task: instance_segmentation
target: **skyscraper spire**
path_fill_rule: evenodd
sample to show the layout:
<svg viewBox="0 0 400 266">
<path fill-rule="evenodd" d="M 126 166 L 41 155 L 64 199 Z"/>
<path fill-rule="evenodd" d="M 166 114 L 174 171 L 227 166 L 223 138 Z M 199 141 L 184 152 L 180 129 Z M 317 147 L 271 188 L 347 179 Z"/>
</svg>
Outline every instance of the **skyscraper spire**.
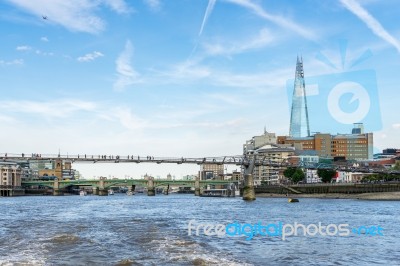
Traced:
<svg viewBox="0 0 400 266">
<path fill-rule="evenodd" d="M 307 103 L 304 77 L 303 62 L 302 57 L 297 56 L 296 68 L 294 86 L 292 101 L 291 116 L 290 125 L 289 136 L 294 137 L 302 137 L 302 135 L 310 136 L 309 122 L 308 115 Z M 302 134 L 302 128 L 306 127 L 306 132 Z"/>
</svg>

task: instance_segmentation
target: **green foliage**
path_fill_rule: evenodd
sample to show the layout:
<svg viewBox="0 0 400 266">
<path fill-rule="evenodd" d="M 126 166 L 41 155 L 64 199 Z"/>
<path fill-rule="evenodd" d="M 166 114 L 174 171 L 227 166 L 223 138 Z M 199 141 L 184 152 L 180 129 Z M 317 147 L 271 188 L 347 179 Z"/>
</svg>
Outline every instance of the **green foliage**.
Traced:
<svg viewBox="0 0 400 266">
<path fill-rule="evenodd" d="M 373 183 L 377 182 L 381 182 L 396 181 L 400 180 L 400 175 L 396 174 L 393 174 L 382 173 L 378 174 L 373 174 L 364 176 L 361 182 Z"/>
<path fill-rule="evenodd" d="M 285 177 L 287 177 L 288 179 L 292 179 L 291 178 L 295 172 L 297 168 L 295 167 L 287 167 L 289 168 L 285 169 L 283 173 Z"/>
<path fill-rule="evenodd" d="M 317 172 L 318 176 L 320 177 L 322 182 L 326 183 L 330 183 L 332 179 L 336 174 L 336 171 L 332 169 L 318 169 Z"/>
<path fill-rule="evenodd" d="M 286 177 L 292 181 L 292 182 L 297 183 L 301 181 L 305 178 L 305 175 L 301 168 L 293 167 L 288 167 L 284 172 L 285 177 Z"/>
<path fill-rule="evenodd" d="M 392 169 L 395 170 L 400 170 L 400 163 L 398 160 L 395 165 Z"/>
<path fill-rule="evenodd" d="M 298 168 L 292 176 L 291 180 L 295 183 L 297 183 L 301 181 L 305 178 L 305 175 L 303 171 L 299 168 Z"/>
</svg>

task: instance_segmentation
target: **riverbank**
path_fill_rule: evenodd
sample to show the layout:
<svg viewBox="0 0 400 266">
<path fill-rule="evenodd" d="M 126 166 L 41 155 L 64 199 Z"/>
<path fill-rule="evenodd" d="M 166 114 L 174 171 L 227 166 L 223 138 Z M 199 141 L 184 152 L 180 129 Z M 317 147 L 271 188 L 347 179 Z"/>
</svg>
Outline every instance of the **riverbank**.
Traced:
<svg viewBox="0 0 400 266">
<path fill-rule="evenodd" d="M 283 194 L 263 193 L 256 194 L 256 197 L 275 198 L 309 198 L 332 199 L 352 199 L 365 200 L 396 201 L 400 201 L 400 192 L 378 192 L 376 193 L 372 193 L 350 194 L 336 193 L 314 194 L 291 194 L 287 196 Z"/>
</svg>

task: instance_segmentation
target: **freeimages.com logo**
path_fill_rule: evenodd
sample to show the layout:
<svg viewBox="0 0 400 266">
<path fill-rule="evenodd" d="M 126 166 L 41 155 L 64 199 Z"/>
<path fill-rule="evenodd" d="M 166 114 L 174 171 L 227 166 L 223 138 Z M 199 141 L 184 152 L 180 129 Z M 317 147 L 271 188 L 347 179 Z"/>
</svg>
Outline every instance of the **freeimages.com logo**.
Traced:
<svg viewBox="0 0 400 266">
<path fill-rule="evenodd" d="M 343 40 L 340 44 L 340 51 L 342 62 L 342 71 L 326 57 L 321 53 L 317 54 L 317 59 L 338 72 L 325 75 L 315 76 L 310 76 L 304 75 L 306 98 L 309 115 L 310 124 L 314 125 L 318 125 L 318 131 L 325 132 L 330 132 L 333 128 L 339 132 L 348 132 L 353 123 L 362 123 L 367 126 L 369 131 L 374 131 L 382 129 L 382 125 L 377 84 L 375 71 L 371 69 L 350 71 L 355 66 L 372 56 L 371 50 L 365 51 L 361 56 L 349 63 L 346 62 L 346 53 L 347 43 Z M 293 96 L 294 84 L 294 79 L 287 80 L 287 90 L 289 102 L 289 108 L 292 108 L 292 101 L 293 97 L 300 97 L 303 95 L 297 95 Z M 348 66 L 349 71 L 344 71 L 346 66 Z"/>
</svg>

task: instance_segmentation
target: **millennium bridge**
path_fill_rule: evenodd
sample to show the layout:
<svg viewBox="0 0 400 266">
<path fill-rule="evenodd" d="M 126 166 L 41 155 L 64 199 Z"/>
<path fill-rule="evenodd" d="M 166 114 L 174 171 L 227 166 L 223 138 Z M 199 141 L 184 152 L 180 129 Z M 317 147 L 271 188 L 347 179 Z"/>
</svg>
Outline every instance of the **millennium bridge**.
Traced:
<svg viewBox="0 0 400 266">
<path fill-rule="evenodd" d="M 311 169 L 320 169 L 320 168 L 337 170 L 351 172 L 376 173 L 400 174 L 400 170 L 395 170 L 380 168 L 369 168 L 365 166 L 355 166 L 351 163 L 337 165 L 325 163 L 312 163 L 304 162 L 292 163 L 285 159 L 278 161 L 271 160 L 271 157 L 260 155 L 239 155 L 229 156 L 209 157 L 195 158 L 173 157 L 161 157 L 130 155 L 98 155 L 78 154 L 74 155 L 48 154 L 40 154 L 34 153 L 30 154 L 18 153 L 0 153 L 0 162 L 16 162 L 34 160 L 59 160 L 71 162 L 84 163 L 150 163 L 163 164 L 167 163 L 172 164 L 195 164 L 200 165 L 205 164 L 228 165 L 235 165 L 247 168 L 253 164 L 253 166 L 287 167 L 297 167 Z"/>
</svg>

